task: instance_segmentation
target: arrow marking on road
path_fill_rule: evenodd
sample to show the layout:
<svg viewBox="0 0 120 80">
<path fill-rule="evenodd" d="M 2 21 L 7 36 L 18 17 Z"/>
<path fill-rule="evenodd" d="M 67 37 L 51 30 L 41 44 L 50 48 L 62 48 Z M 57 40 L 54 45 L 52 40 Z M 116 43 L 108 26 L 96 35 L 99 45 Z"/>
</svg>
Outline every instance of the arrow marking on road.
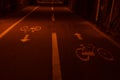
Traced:
<svg viewBox="0 0 120 80">
<path fill-rule="evenodd" d="M 26 42 L 30 40 L 29 38 L 28 40 L 29 34 L 26 34 L 22 40 L 21 38 L 21 42 Z"/>
<path fill-rule="evenodd" d="M 80 33 L 76 33 L 74 34 L 79 40 L 83 40 L 83 39 Z"/>
</svg>

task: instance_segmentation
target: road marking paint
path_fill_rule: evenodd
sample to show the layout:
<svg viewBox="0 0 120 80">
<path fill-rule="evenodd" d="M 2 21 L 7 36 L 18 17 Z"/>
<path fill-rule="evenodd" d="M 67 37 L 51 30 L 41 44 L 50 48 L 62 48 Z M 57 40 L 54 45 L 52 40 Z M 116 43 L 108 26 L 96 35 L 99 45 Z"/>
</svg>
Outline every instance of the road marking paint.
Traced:
<svg viewBox="0 0 120 80">
<path fill-rule="evenodd" d="M 80 33 L 74 33 L 74 34 L 79 40 L 83 40 L 83 39 Z"/>
<path fill-rule="evenodd" d="M 54 7 L 51 7 L 51 10 L 54 11 Z"/>
<path fill-rule="evenodd" d="M 52 33 L 52 72 L 53 70 L 52 75 L 53 79 L 51 80 L 62 80 L 61 70 L 60 61 L 58 49 L 57 38 L 57 37 L 56 33 Z"/>
<path fill-rule="evenodd" d="M 54 22 L 55 21 L 55 17 L 53 12 L 52 17 L 52 21 Z"/>
<path fill-rule="evenodd" d="M 54 23 L 55 20 L 55 16 L 53 12 L 51 19 Z M 51 10 L 54 11 L 54 7 L 51 7 Z"/>
<path fill-rule="evenodd" d="M 29 34 L 26 34 L 22 40 L 21 38 L 21 42 L 26 42 L 30 40 L 29 38 L 28 40 Z"/>
<path fill-rule="evenodd" d="M 27 17 L 39 7 L 35 7 L 33 10 L 23 17 L 19 20 L 13 24 L 8 28 L 0 34 L 0 38 L 2 38 L 4 36 L 12 29 L 18 24 L 22 21 Z"/>
</svg>

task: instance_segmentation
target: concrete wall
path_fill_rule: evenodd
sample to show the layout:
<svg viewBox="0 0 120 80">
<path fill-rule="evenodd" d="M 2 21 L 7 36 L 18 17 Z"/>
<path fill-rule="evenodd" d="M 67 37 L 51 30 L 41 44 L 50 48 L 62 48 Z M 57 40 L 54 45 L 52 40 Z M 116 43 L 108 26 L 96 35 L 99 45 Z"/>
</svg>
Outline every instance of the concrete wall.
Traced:
<svg viewBox="0 0 120 80">
<path fill-rule="evenodd" d="M 95 21 L 96 17 L 97 4 L 97 0 L 75 0 L 75 5 L 73 6 L 73 10 L 78 14 L 84 18 L 92 21 Z"/>
<path fill-rule="evenodd" d="M 118 35 L 120 36 L 120 26 L 119 28 L 120 24 L 120 0 L 104 0 L 106 1 L 102 0 L 101 1 L 99 13 L 98 24 L 100 27 L 99 28 L 103 31 L 111 34 Z"/>
<path fill-rule="evenodd" d="M 19 8 L 23 7 L 28 4 L 26 3 L 29 1 L 25 0 L 0 0 L 0 16 L 4 16 L 4 15 L 8 14 L 8 13 L 18 9 Z"/>
<path fill-rule="evenodd" d="M 99 0 L 64 0 L 64 4 L 69 7 L 72 11 L 76 13 L 82 17 L 88 20 L 90 20 L 94 22 L 95 22 L 96 18 L 97 2 Z"/>
</svg>

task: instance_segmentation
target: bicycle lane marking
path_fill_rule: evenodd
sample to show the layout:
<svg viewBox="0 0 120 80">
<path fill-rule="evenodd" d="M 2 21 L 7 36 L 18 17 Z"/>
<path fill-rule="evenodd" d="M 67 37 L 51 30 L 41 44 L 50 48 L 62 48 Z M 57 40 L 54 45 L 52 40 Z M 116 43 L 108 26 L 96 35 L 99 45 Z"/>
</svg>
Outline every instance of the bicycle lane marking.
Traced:
<svg viewBox="0 0 120 80">
<path fill-rule="evenodd" d="M 25 33 L 25 34 L 24 38 L 20 39 L 21 42 L 26 42 L 30 40 L 29 38 L 30 34 L 29 32 L 33 33 L 41 30 L 42 29 L 41 26 L 34 26 L 30 27 L 28 26 L 24 26 L 20 28 L 20 31 Z"/>
<path fill-rule="evenodd" d="M 97 53 L 105 60 L 110 61 L 114 61 L 114 58 L 112 54 L 107 50 L 103 48 L 97 48 L 94 44 L 88 43 L 86 44 L 80 44 L 79 48 L 76 48 L 75 52 L 77 57 L 81 60 L 84 61 L 90 61 L 90 57 L 92 57 L 96 56 L 96 52 Z"/>
<path fill-rule="evenodd" d="M 56 33 L 52 33 L 52 72 L 53 70 L 52 75 L 53 79 L 51 80 L 62 80 L 61 71 L 60 61 L 58 49 L 57 37 Z"/>
<path fill-rule="evenodd" d="M 96 52 L 104 59 L 110 61 L 114 61 L 114 58 L 112 54 L 107 50 L 103 48 L 99 48 L 97 49 L 97 48 L 94 44 L 90 43 L 86 44 L 81 43 L 83 44 L 80 44 L 79 48 L 76 48 L 75 52 L 77 57 L 81 60 L 84 61 L 90 61 L 90 57 L 95 56 L 97 55 L 95 55 L 96 53 L 95 54 L 96 50 L 98 51 Z M 83 38 L 81 34 L 79 33 L 75 33 L 72 35 L 76 36 L 77 39 L 81 41 L 83 40 Z M 80 56 L 80 54 L 81 54 L 81 55 Z M 84 56 L 84 57 L 83 58 L 83 56 Z"/>
<path fill-rule="evenodd" d="M 13 24 L 8 28 L 0 34 L 0 38 L 2 38 L 4 36 L 12 29 L 18 24 L 22 21 L 32 13 L 39 7 L 35 7 L 33 10 L 23 17 Z"/>
</svg>

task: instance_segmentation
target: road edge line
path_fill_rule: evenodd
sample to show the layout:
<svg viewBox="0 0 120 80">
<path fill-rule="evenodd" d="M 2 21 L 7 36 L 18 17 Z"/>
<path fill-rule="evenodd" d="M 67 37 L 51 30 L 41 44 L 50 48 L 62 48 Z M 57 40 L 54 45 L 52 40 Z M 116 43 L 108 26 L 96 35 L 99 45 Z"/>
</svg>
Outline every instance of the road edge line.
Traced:
<svg viewBox="0 0 120 80">
<path fill-rule="evenodd" d="M 119 43 L 118 43 L 110 37 L 104 33 L 100 31 L 100 30 L 95 27 L 97 25 L 91 24 L 93 23 L 85 22 L 89 25 L 96 31 L 101 35 L 107 39 L 113 44 L 119 48 L 120 48 L 120 47 Z"/>
<path fill-rule="evenodd" d="M 0 38 L 2 38 L 4 36 L 12 29 L 18 24 L 22 21 L 27 17 L 39 7 L 35 7 L 33 10 L 23 17 L 17 21 L 4 31 L 0 34 Z"/>
</svg>

